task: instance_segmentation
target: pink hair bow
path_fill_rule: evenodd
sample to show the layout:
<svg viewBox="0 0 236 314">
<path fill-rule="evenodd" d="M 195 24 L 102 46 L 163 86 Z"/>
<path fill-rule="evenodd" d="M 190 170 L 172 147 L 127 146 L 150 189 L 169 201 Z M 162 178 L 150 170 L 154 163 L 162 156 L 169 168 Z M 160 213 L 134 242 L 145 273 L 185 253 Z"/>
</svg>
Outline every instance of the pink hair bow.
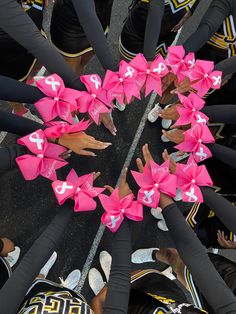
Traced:
<svg viewBox="0 0 236 314">
<path fill-rule="evenodd" d="M 177 164 L 175 174 L 177 178 L 177 187 L 181 190 L 182 198 L 183 202 L 203 202 L 203 197 L 199 186 L 212 186 L 213 183 L 207 170 L 204 165 L 198 166 L 194 159 L 191 155 L 187 163 L 188 164 Z"/>
<path fill-rule="evenodd" d="M 68 134 L 73 133 L 82 132 L 86 130 L 90 124 L 90 121 L 86 120 L 88 121 L 81 120 L 78 124 L 72 125 L 68 124 L 67 122 L 61 121 L 55 121 L 48 123 L 49 127 L 44 130 L 44 132 L 48 139 L 49 138 L 58 138 L 62 136 L 64 134 Z"/>
<path fill-rule="evenodd" d="M 64 160 L 58 156 L 67 150 L 63 147 L 52 143 L 48 143 L 45 135 L 42 130 L 37 130 L 37 131 L 19 139 L 18 143 L 27 147 L 34 155 L 27 154 L 16 158 L 16 161 L 26 181 L 27 180 L 33 180 L 40 175 L 47 178 L 51 180 L 57 180 L 56 170 L 68 164 L 67 162 L 63 161 Z"/>
<path fill-rule="evenodd" d="M 119 67 L 119 72 L 113 72 L 109 70 L 106 73 L 103 84 L 103 87 L 107 92 L 108 97 L 111 102 L 113 99 L 117 99 L 120 103 L 124 104 L 125 99 L 124 98 L 126 97 L 128 103 L 130 102 L 132 97 L 134 96 L 139 99 L 140 99 L 139 87 L 138 86 L 136 81 L 137 75 L 137 71 L 129 64 L 122 60 Z"/>
<path fill-rule="evenodd" d="M 103 207 L 105 211 L 101 218 L 102 223 L 108 227 L 112 232 L 116 232 L 119 228 L 121 224 L 125 217 L 131 220 L 138 221 L 143 221 L 143 208 L 141 204 L 134 200 L 134 195 L 130 194 L 122 199 L 119 198 L 119 190 L 115 189 L 111 195 L 109 196 L 103 194 L 99 195 L 99 198 Z"/>
<path fill-rule="evenodd" d="M 167 64 L 171 67 L 172 71 L 177 76 L 180 83 L 185 77 L 187 72 L 194 67 L 195 63 L 195 57 L 194 53 L 188 53 L 185 57 L 185 49 L 181 46 L 172 46 L 168 48 Z"/>
<path fill-rule="evenodd" d="M 180 94 L 178 94 L 179 99 L 183 107 L 177 106 L 176 107 L 177 110 L 180 116 L 179 118 L 174 125 L 175 126 L 185 125 L 195 123 L 207 123 L 209 119 L 206 115 L 199 111 L 205 106 L 205 101 L 197 95 L 194 93 L 190 93 L 187 97 Z"/>
<path fill-rule="evenodd" d="M 221 87 L 222 78 L 221 80 L 222 74 L 222 72 L 218 71 L 213 71 L 214 67 L 214 62 L 202 60 L 197 60 L 193 69 L 189 71 L 188 76 L 189 78 L 192 82 L 197 81 L 190 86 L 194 87 L 197 91 L 199 96 L 203 96 L 208 92 L 210 88 L 217 89 Z"/>
<path fill-rule="evenodd" d="M 74 123 L 73 117 L 70 113 L 77 110 L 77 104 L 76 99 L 80 96 L 80 92 L 70 88 L 66 88 L 63 81 L 56 73 L 52 75 L 44 78 L 36 82 L 37 87 L 47 96 L 41 99 L 35 103 L 35 106 L 39 112 L 45 122 L 51 121 L 58 116 L 63 120 L 67 121 L 72 124 Z"/>
<path fill-rule="evenodd" d="M 110 103 L 106 98 L 106 92 L 102 87 L 102 81 L 98 74 L 93 74 L 91 75 L 87 75 L 83 76 L 80 78 L 81 80 L 85 85 L 87 89 L 87 92 L 83 91 L 82 93 L 81 91 L 81 96 L 77 99 L 79 112 L 84 113 L 88 112 L 92 120 L 97 124 L 99 124 L 99 118 L 101 113 L 107 113 L 111 111 L 111 110 L 107 108 L 107 106 L 111 107 Z"/>
<path fill-rule="evenodd" d="M 97 197 L 101 193 L 104 191 L 104 188 L 93 187 L 93 180 L 94 182 L 93 174 L 88 174 L 78 177 L 74 169 L 72 169 L 67 176 L 66 181 L 62 181 L 58 180 L 52 183 L 52 187 L 59 204 L 62 205 L 65 201 L 69 199 L 73 199 L 75 204 L 74 205 L 74 212 L 86 211 L 90 211 L 95 210 L 97 205 L 93 198 Z"/>
<path fill-rule="evenodd" d="M 135 180 L 140 188 L 138 194 L 138 201 L 146 206 L 155 208 L 158 206 L 160 198 L 160 191 L 174 198 L 176 194 L 176 179 L 175 175 L 170 174 L 169 169 L 169 161 L 164 162 L 161 166 L 150 160 L 150 169 L 146 164 L 143 173 L 132 171 L 131 172 Z"/>
<path fill-rule="evenodd" d="M 181 151 L 186 152 L 192 152 L 194 159 L 198 162 L 200 162 L 212 156 L 211 151 L 202 143 L 213 143 L 216 141 L 215 140 L 206 124 L 197 124 L 199 123 L 192 125 L 192 128 L 185 132 L 184 133 L 184 142 L 174 147 Z"/>
<path fill-rule="evenodd" d="M 129 64 L 134 68 L 135 68 L 137 72 L 137 76 L 136 80 L 140 90 L 146 82 L 145 96 L 147 97 L 152 91 L 154 91 L 161 96 L 162 96 L 162 87 L 161 78 L 165 76 L 169 71 L 166 62 L 161 55 L 158 55 L 155 59 L 151 64 L 150 66 L 145 58 L 142 54 L 138 54 Z"/>
</svg>

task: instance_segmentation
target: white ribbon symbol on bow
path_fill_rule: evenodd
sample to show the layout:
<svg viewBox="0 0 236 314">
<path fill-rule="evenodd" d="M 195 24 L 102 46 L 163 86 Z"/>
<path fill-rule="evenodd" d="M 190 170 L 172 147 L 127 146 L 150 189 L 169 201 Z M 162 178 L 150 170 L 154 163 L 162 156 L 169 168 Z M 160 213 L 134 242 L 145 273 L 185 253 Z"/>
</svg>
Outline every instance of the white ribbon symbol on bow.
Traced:
<svg viewBox="0 0 236 314">
<path fill-rule="evenodd" d="M 205 159 L 207 156 L 206 152 L 205 154 L 203 149 L 204 148 L 200 147 L 199 152 L 196 152 L 196 155 L 199 156 L 199 157 L 201 161 Z"/>
<path fill-rule="evenodd" d="M 193 59 L 188 61 L 189 66 L 190 64 L 189 69 L 192 69 L 193 68 L 195 63 L 195 59 L 193 57 Z"/>
<path fill-rule="evenodd" d="M 63 184 L 56 187 L 55 190 L 58 194 L 63 194 L 65 193 L 67 189 L 73 189 L 73 186 L 67 185 L 67 182 L 63 182 Z"/>
<path fill-rule="evenodd" d="M 60 82 L 56 81 L 55 81 L 54 77 L 50 76 L 45 79 L 45 83 L 48 85 L 51 85 L 53 91 L 57 91 L 57 90 L 56 86 L 60 86 L 61 85 Z"/>
<path fill-rule="evenodd" d="M 185 196 L 186 194 L 189 198 L 188 200 L 190 203 L 193 199 L 194 202 L 196 202 L 198 198 L 197 197 L 194 193 L 195 191 L 193 187 L 192 189 L 191 187 L 190 192 L 185 192 Z"/>
<path fill-rule="evenodd" d="M 145 191 L 144 192 L 145 196 L 143 198 L 143 202 L 147 204 L 151 204 L 153 202 L 152 198 L 152 194 L 153 196 L 155 192 L 154 191 L 154 190 L 149 191 L 151 192 Z"/>
<path fill-rule="evenodd" d="M 96 75 L 91 75 L 90 80 L 92 82 L 95 84 L 95 88 L 98 90 L 101 84 L 101 83 L 98 79 Z"/>
<path fill-rule="evenodd" d="M 221 85 L 221 76 L 216 76 L 218 77 L 214 76 L 212 77 L 214 81 L 213 84 L 213 86 Z"/>
<path fill-rule="evenodd" d="M 36 143 L 38 149 L 41 150 L 43 149 L 42 145 L 44 142 L 45 141 L 41 138 L 40 137 L 38 134 L 38 133 L 35 132 L 31 134 L 29 138 L 29 139 L 32 143 Z M 32 137 L 35 135 L 37 137 Z"/>
<path fill-rule="evenodd" d="M 116 219 L 115 216 L 111 215 L 111 222 L 107 224 L 107 228 L 108 227 L 112 229 L 116 227 L 116 224 L 121 218 L 119 215 Z"/>
<path fill-rule="evenodd" d="M 202 118 L 198 113 L 197 116 L 198 120 L 197 118 L 197 123 L 205 123 L 206 124 L 207 123 L 206 119 Z"/>
<path fill-rule="evenodd" d="M 133 78 L 131 77 L 133 77 L 133 73 L 135 72 L 134 68 L 133 68 L 129 66 L 127 68 L 127 72 L 125 73 L 125 77 Z"/>
<path fill-rule="evenodd" d="M 163 63 L 159 63 L 158 67 L 153 69 L 153 72 L 156 73 L 157 72 L 159 74 L 163 72 L 165 69 L 166 71 L 166 65 Z"/>
</svg>

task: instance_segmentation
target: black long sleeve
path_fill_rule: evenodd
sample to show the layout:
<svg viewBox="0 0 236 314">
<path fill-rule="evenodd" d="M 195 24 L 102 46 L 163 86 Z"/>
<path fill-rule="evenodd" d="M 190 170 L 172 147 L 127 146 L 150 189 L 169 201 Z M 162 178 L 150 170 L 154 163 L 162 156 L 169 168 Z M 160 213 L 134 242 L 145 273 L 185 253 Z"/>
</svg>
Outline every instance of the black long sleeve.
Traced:
<svg viewBox="0 0 236 314">
<path fill-rule="evenodd" d="M 12 145 L 5 147 L 0 147 L 0 173 L 11 169 L 16 167 L 16 164 L 15 159 L 19 156 L 26 154 L 28 153 L 27 148 L 16 144 L 17 145 Z"/>
<path fill-rule="evenodd" d="M 151 0 L 146 24 L 144 42 L 144 55 L 148 61 L 150 61 L 154 60 L 155 56 L 156 48 L 158 41 L 160 33 L 161 26 L 165 8 L 165 0 Z"/>
<path fill-rule="evenodd" d="M 22 136 L 29 134 L 39 129 L 43 129 L 47 128 L 45 126 L 41 124 L 23 117 L 18 116 L 11 113 L 5 112 L 0 111 L 0 131 L 3 131 L 8 132 Z"/>
<path fill-rule="evenodd" d="M 131 275 L 131 254 L 132 250 L 131 245 L 131 237 L 128 223 L 125 219 L 119 229 L 114 236 L 113 246 L 112 253 L 112 263 L 106 299 L 103 308 L 103 314 L 116 314 L 127 313 L 129 300 L 130 291 L 131 283 L 130 285 Z"/>
<path fill-rule="evenodd" d="M 216 64 L 214 70 L 222 71 L 222 74 L 223 78 L 228 75 L 230 75 L 234 73 L 236 73 L 236 56 L 229 58 L 222 61 Z"/>
<path fill-rule="evenodd" d="M 51 73 L 56 73 L 63 78 L 65 84 L 69 87 L 79 89 L 83 89 L 83 85 L 80 80 L 78 76 L 70 69 L 63 58 L 55 49 L 50 43 L 50 42 L 43 37 L 33 22 L 30 18 L 22 9 L 18 3 L 14 0 L 0 0 L 0 27 L 7 33 L 15 40 L 20 44 L 39 60 L 41 64 L 45 66 L 47 70 Z"/>
<path fill-rule="evenodd" d="M 202 48 L 211 37 L 219 28 L 222 24 L 225 19 L 232 11 L 233 7 L 232 0 L 214 0 L 206 12 L 201 21 L 198 28 L 187 40 L 183 45 L 186 52 L 195 52 Z"/>
<path fill-rule="evenodd" d="M 219 144 L 213 143 L 215 144 L 207 144 L 207 146 L 210 150 L 213 156 L 219 160 L 230 166 L 235 169 L 236 169 L 236 150 L 233 149 Z"/>
<path fill-rule="evenodd" d="M 37 87 L 26 84 L 4 76 L 0 76 L 0 99 L 2 100 L 9 101 L 13 101 L 27 103 L 34 103 L 45 96 Z"/>
<path fill-rule="evenodd" d="M 225 226 L 235 234 L 236 234 L 236 206 L 220 195 L 216 193 L 211 189 L 206 187 L 202 187 L 201 190 L 204 198 L 204 202 L 208 205 L 207 206 L 213 210 L 218 218 L 222 221 Z"/>
<path fill-rule="evenodd" d="M 96 9 L 95 7 L 94 0 L 72 0 L 72 1 L 80 23 L 85 33 L 87 38 L 94 50 L 96 55 L 101 63 L 105 70 L 109 69 L 110 70 L 116 71 L 118 67 L 113 57 L 110 52 L 105 35 L 104 36 L 104 31 L 96 13 Z"/>
<path fill-rule="evenodd" d="M 64 233 L 65 229 L 69 222 L 74 212 L 70 209 L 64 207 L 59 209 L 59 212 L 53 220 L 24 256 L 21 260 L 18 266 L 9 279 L 0 291 L 0 312 L 7 314 L 15 314 L 19 308 L 30 286 L 35 278 L 39 273 L 40 270 L 57 247 Z"/>
<path fill-rule="evenodd" d="M 193 14 L 196 9 L 198 6 L 200 2 L 200 0 L 196 0 L 195 2 L 190 9 L 191 13 Z"/>
<path fill-rule="evenodd" d="M 175 204 L 172 204 L 164 208 L 162 212 L 170 232 L 172 238 L 181 257 L 191 273 L 199 289 L 213 309 L 216 314 L 236 313 L 236 299 L 231 290 L 227 286 L 212 264 L 205 249 L 196 236 L 193 231 L 187 224 L 183 216 Z"/>
</svg>

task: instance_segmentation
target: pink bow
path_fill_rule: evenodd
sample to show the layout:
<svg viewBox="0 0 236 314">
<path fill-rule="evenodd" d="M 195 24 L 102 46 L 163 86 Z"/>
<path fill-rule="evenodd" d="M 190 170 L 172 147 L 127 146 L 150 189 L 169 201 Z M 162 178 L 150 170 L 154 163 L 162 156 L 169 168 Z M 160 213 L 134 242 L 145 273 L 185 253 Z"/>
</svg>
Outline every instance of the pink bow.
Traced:
<svg viewBox="0 0 236 314">
<path fill-rule="evenodd" d="M 197 91 L 199 96 L 203 96 L 208 92 L 210 88 L 217 89 L 221 88 L 221 82 L 222 72 L 218 71 L 213 71 L 214 67 L 214 62 L 202 60 L 197 60 L 193 69 L 189 71 L 188 76 L 191 81 L 192 82 L 197 81 L 190 86 L 193 86 Z"/>
<path fill-rule="evenodd" d="M 105 211 L 101 218 L 102 223 L 108 227 L 112 232 L 116 232 L 119 228 L 121 224 L 125 217 L 131 220 L 138 221 L 143 221 L 143 208 L 141 204 L 134 200 L 134 196 L 135 195 L 131 194 L 119 200 L 119 190 L 115 189 L 111 195 L 109 196 L 103 194 L 99 195 L 99 198 L 103 207 Z"/>
<path fill-rule="evenodd" d="M 106 73 L 103 84 L 103 87 L 107 92 L 108 97 L 111 102 L 113 99 L 117 99 L 117 101 L 123 104 L 124 104 L 124 98 L 126 97 L 128 103 L 130 102 L 132 97 L 134 96 L 139 99 L 140 99 L 140 95 L 138 86 L 136 80 L 137 75 L 137 71 L 130 65 L 124 61 L 122 60 L 119 67 L 119 72 L 117 73 L 113 72 L 109 70 Z"/>
<path fill-rule="evenodd" d="M 111 107 L 110 103 L 106 98 L 106 92 L 102 87 L 102 81 L 98 74 L 93 74 L 91 75 L 87 75 L 83 76 L 80 78 L 81 80 L 85 85 L 87 89 L 87 92 L 83 91 L 77 101 L 78 101 L 78 108 L 79 112 L 84 113 L 88 112 L 93 121 L 97 124 L 99 124 L 99 118 L 101 113 L 107 113 L 111 111 L 107 107 L 107 106 Z"/>
<path fill-rule="evenodd" d="M 187 72 L 194 67 L 195 63 L 195 58 L 194 53 L 188 53 L 185 57 L 185 49 L 181 46 L 172 46 L 168 48 L 167 64 L 171 67 L 172 71 L 177 76 L 180 83 L 185 77 Z"/>
<path fill-rule="evenodd" d="M 211 151 L 202 143 L 214 143 L 215 141 L 207 125 L 203 124 L 197 124 L 199 123 L 192 125 L 192 128 L 185 132 L 184 133 L 184 138 L 185 136 L 184 142 L 174 147 L 181 151 L 188 152 L 192 152 L 195 160 L 198 162 L 200 162 L 212 156 Z"/>
<path fill-rule="evenodd" d="M 131 66 L 136 69 L 137 73 L 137 77 L 136 80 L 140 90 L 146 82 L 145 96 L 147 97 L 152 91 L 154 91 L 161 96 L 162 96 L 162 87 L 161 78 L 165 76 L 169 71 L 166 62 L 161 55 L 158 55 L 155 59 L 151 64 L 150 66 L 145 58 L 142 54 L 138 54 L 130 63 Z"/>
<path fill-rule="evenodd" d="M 74 212 L 85 211 L 90 211 L 95 210 L 97 205 L 93 198 L 97 197 L 101 193 L 104 191 L 104 188 L 93 187 L 93 174 L 88 174 L 78 177 L 74 169 L 72 169 L 67 176 L 66 181 L 62 181 L 58 180 L 52 183 L 52 187 L 59 204 L 61 205 L 68 199 L 73 199 L 75 204 L 74 205 Z"/>
<path fill-rule="evenodd" d="M 27 147 L 34 155 L 27 154 L 16 158 L 16 161 L 26 181 L 27 180 L 33 180 L 40 175 L 47 178 L 51 180 L 57 180 L 56 170 L 68 164 L 58 156 L 67 150 L 63 147 L 55 144 L 48 143 L 45 135 L 42 130 L 37 130 L 37 131 L 19 139 L 18 143 Z"/>
<path fill-rule="evenodd" d="M 146 164 L 143 173 L 132 171 L 131 172 L 135 180 L 141 189 L 139 189 L 138 196 L 138 201 L 143 204 L 149 207 L 157 208 L 160 198 L 160 191 L 174 198 L 176 194 L 176 177 L 170 174 L 169 169 L 169 161 L 164 162 L 161 166 L 150 160 L 150 169 Z"/>
<path fill-rule="evenodd" d="M 175 174 L 177 178 L 177 187 L 181 190 L 182 194 L 182 200 L 185 202 L 203 202 L 203 197 L 199 186 L 212 186 L 213 183 L 207 170 L 204 165 L 198 166 L 194 160 L 193 156 L 190 156 L 189 160 L 188 160 L 187 164 L 177 164 Z"/>
<path fill-rule="evenodd" d="M 88 121 L 81 120 L 78 124 L 73 125 L 69 125 L 67 122 L 61 121 L 55 121 L 48 123 L 49 127 L 44 130 L 44 132 L 48 139 L 49 138 L 58 138 L 62 136 L 64 134 L 76 133 L 85 131 L 88 127 L 90 125 L 90 121 L 86 120 Z"/>
<path fill-rule="evenodd" d="M 80 92 L 70 88 L 66 88 L 61 78 L 56 74 L 52 75 L 44 78 L 36 82 L 37 87 L 47 96 L 41 99 L 35 103 L 35 106 L 39 112 L 45 122 L 51 121 L 58 116 L 63 120 L 67 121 L 72 124 L 74 123 L 73 117 L 70 113 L 77 110 L 77 104 L 76 99 L 80 96 Z"/>
<path fill-rule="evenodd" d="M 177 106 L 176 107 L 177 110 L 180 116 L 179 118 L 174 125 L 175 126 L 185 125 L 195 123 L 207 123 L 209 119 L 206 115 L 199 111 L 204 107 L 205 102 L 204 100 L 194 93 L 190 93 L 187 97 L 180 94 L 178 94 L 179 99 L 183 107 Z"/>
</svg>

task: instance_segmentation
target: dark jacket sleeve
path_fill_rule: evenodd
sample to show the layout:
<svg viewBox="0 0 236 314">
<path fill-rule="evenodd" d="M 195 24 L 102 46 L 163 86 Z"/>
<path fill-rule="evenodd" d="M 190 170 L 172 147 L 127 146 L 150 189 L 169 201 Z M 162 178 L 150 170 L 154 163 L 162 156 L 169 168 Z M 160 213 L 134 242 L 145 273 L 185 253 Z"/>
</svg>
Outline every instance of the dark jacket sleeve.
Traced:
<svg viewBox="0 0 236 314">
<path fill-rule="evenodd" d="M 0 313 L 13 314 L 17 313 L 22 302 L 30 286 L 41 269 L 59 244 L 66 228 L 73 214 L 73 210 L 62 206 L 56 216 L 44 231 L 34 243 L 27 253 L 26 253 L 13 273 L 2 289 L 0 291 Z"/>
<path fill-rule="evenodd" d="M 109 69 L 110 70 L 116 71 L 118 67 L 112 55 L 108 46 L 106 38 L 104 34 L 104 31 L 100 22 L 97 15 L 94 0 L 72 0 L 74 7 L 81 25 L 82 26 L 87 38 L 94 50 L 96 55 L 101 63 L 105 70 Z"/>
<path fill-rule="evenodd" d="M 0 98 L 1 100 L 28 103 L 34 103 L 45 96 L 37 87 L 29 85 L 24 83 L 5 76 L 0 76 Z"/>
<path fill-rule="evenodd" d="M 191 228 L 187 224 L 183 216 L 175 204 L 172 204 L 164 208 L 162 212 L 170 232 L 172 238 L 179 253 L 184 262 L 190 271 L 196 284 L 216 314 L 236 313 L 236 299 L 231 290 L 227 286 L 212 264 L 205 249 Z"/>
<path fill-rule="evenodd" d="M 229 58 L 222 61 L 216 64 L 214 69 L 220 71 L 222 71 L 222 74 L 223 78 L 228 75 L 230 75 L 234 73 L 236 73 L 236 56 Z"/>
<path fill-rule="evenodd" d="M 144 43 L 144 55 L 148 61 L 152 61 L 155 57 L 156 49 L 159 38 L 162 21 L 162 20 L 164 13 L 165 4 L 165 0 L 151 0 L 151 2 L 149 8 L 147 20 L 146 25 Z"/>
<path fill-rule="evenodd" d="M 68 66 L 63 58 L 50 43 L 50 42 L 43 37 L 33 22 L 30 18 L 22 9 L 16 0 L 0 0 L 0 27 L 14 39 L 26 49 L 39 60 L 41 64 L 45 66 L 47 70 L 51 73 L 56 73 L 63 78 L 65 84 L 69 87 L 79 89 L 83 89 L 84 86 L 81 82 L 79 78 Z"/>
<path fill-rule="evenodd" d="M 130 293 L 131 267 L 131 254 L 132 250 L 131 245 L 131 237 L 128 223 L 125 219 L 119 229 L 114 236 L 112 254 L 112 263 L 110 276 L 108 285 L 108 289 L 106 299 L 103 308 L 103 314 L 126 314 L 128 310 L 129 297 Z"/>
<path fill-rule="evenodd" d="M 198 6 L 200 2 L 200 0 L 196 0 L 190 9 L 191 13 L 193 14 Z"/>
<path fill-rule="evenodd" d="M 16 167 L 16 164 L 15 159 L 20 156 L 28 153 L 28 151 L 26 147 L 19 145 L 15 144 L 17 145 L 12 145 L 4 147 L 0 147 L 0 161 L 1 159 L 0 166 L 0 172 L 8 171 L 9 170 Z"/>
<path fill-rule="evenodd" d="M 183 45 L 187 53 L 188 52 L 195 52 L 202 48 L 211 37 L 219 28 L 222 24 L 225 19 L 230 13 L 233 8 L 230 0 L 214 0 L 206 12 L 201 21 L 198 28 L 187 40 Z"/>
</svg>

